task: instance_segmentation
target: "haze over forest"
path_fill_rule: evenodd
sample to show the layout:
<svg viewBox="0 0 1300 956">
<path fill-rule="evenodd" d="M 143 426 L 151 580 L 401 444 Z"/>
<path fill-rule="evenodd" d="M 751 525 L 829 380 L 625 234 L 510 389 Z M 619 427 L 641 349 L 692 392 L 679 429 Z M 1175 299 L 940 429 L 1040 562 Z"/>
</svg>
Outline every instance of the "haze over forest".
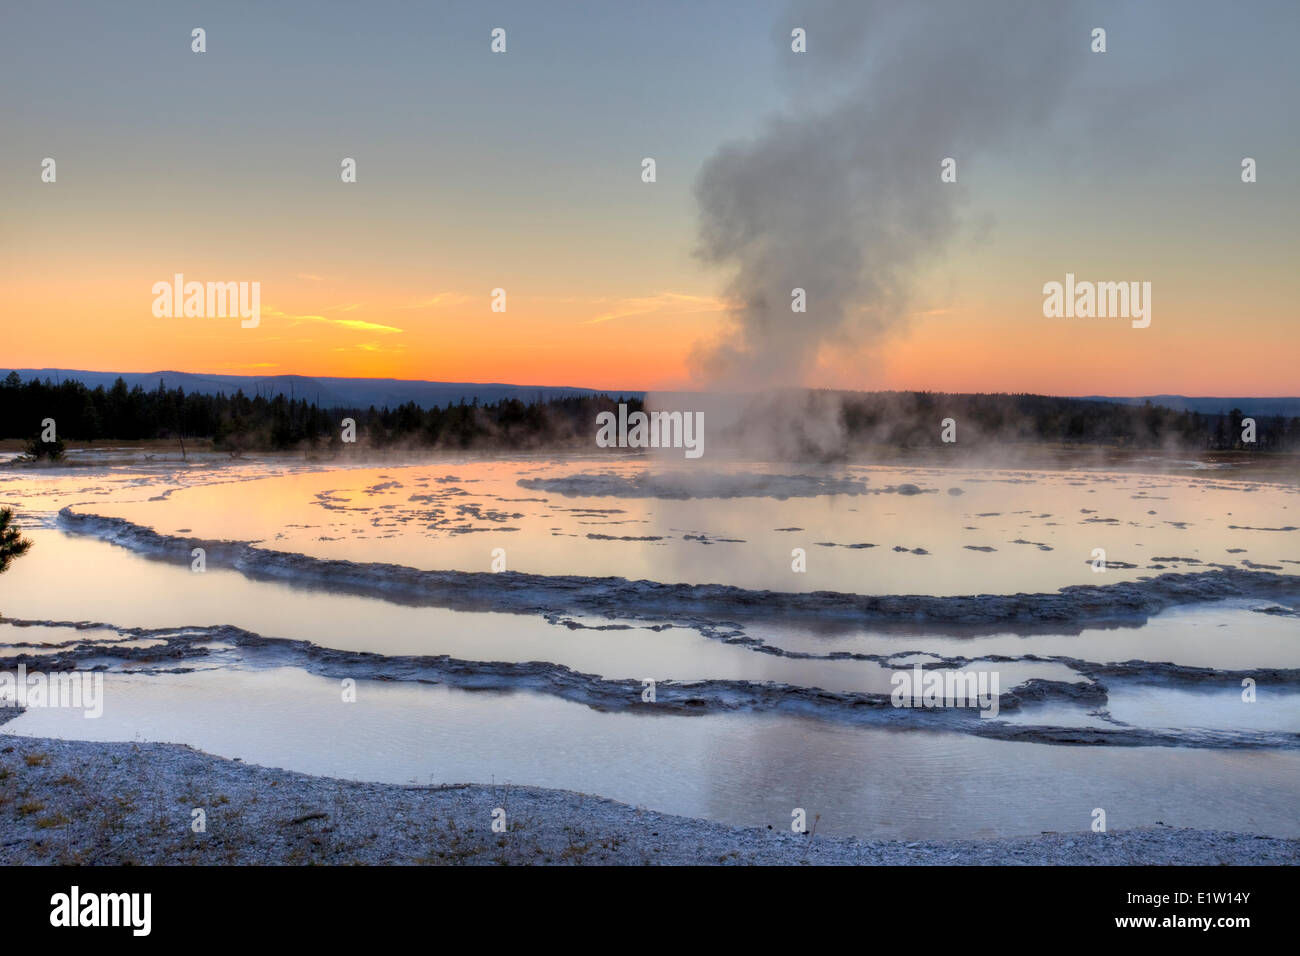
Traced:
<svg viewBox="0 0 1300 956">
<path fill-rule="evenodd" d="M 635 389 L 600 389 L 577 386 L 539 386 L 523 384 L 449 382 L 419 380 L 285 375 L 221 375 L 164 370 L 142 373 L 49 368 L 12 370 L 23 382 L 76 380 L 92 389 L 99 386 L 110 388 L 120 376 L 129 388 L 139 386 L 150 392 L 163 383 L 169 388 L 181 388 L 187 393 L 232 395 L 241 390 L 247 395 L 272 398 L 277 394 L 314 403 L 323 408 L 393 408 L 412 402 L 424 409 L 462 402 L 486 404 L 512 398 L 524 401 L 547 401 L 564 397 L 603 394 L 643 399 L 647 392 Z M 1178 411 L 1193 411 L 1205 414 L 1225 413 L 1236 407 L 1246 414 L 1300 416 L 1300 397 L 1148 395 L 1130 396 L 1083 395 L 1069 396 L 1094 401 L 1141 405 L 1147 402 Z"/>
</svg>

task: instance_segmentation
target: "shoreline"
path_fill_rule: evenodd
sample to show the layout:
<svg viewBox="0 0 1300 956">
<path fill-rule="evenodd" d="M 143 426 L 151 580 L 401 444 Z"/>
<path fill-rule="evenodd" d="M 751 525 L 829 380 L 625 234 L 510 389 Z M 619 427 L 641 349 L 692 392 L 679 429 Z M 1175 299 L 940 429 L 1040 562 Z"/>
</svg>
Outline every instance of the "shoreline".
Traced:
<svg viewBox="0 0 1300 956">
<path fill-rule="evenodd" d="M 537 692 L 601 711 L 699 716 L 741 712 L 810 716 L 840 725 L 941 730 L 996 740 L 1034 742 L 1059 746 L 1168 747 L 1250 750 L 1300 748 L 1300 735 L 1293 731 L 1151 728 L 984 720 L 975 709 L 963 707 L 896 707 L 890 693 L 828 689 L 778 681 L 728 678 L 659 681 L 654 703 L 642 700 L 642 683 L 632 678 L 612 678 L 545 661 L 487 661 L 441 655 L 397 654 L 319 646 L 306 640 L 264 636 L 233 625 L 198 625 L 160 628 L 124 627 L 104 622 L 13 619 L 0 614 L 0 625 L 19 629 L 53 627 L 73 631 L 115 631 L 126 642 L 145 641 L 144 647 L 70 638 L 59 643 L 0 643 L 5 659 L 0 674 L 12 668 L 128 674 L 127 665 L 181 673 L 208 666 L 290 667 L 324 678 L 442 685 L 466 691 Z M 1075 682 L 1034 677 L 997 693 L 998 711 L 1021 712 L 1030 704 L 1070 702 L 1105 708 L 1110 702 L 1109 678 L 1126 678 L 1177 689 L 1230 685 L 1235 689 L 1247 677 L 1284 690 L 1300 686 L 1300 669 L 1264 668 L 1229 670 L 1140 661 L 1098 664 L 1074 657 L 1033 655 L 1034 662 L 1067 666 L 1081 678 Z M 814 655 L 767 646 L 704 621 L 672 625 L 694 627 L 710 639 L 751 644 L 773 657 L 818 660 Z M 834 660 L 866 661 L 888 666 L 890 655 L 844 652 Z M 961 669 L 967 658 L 935 656 L 932 666 Z M 577 630 L 597 627 L 558 617 L 554 622 Z M 0 709 L 0 725 L 10 717 L 9 709 Z"/>
<path fill-rule="evenodd" d="M 1080 831 L 994 839 L 938 841 L 866 840 L 736 826 L 645 810 L 586 793 L 502 784 L 402 785 L 349 781 L 257 766 L 204 753 L 182 744 L 110 743 L 0 735 L 0 864 L 281 865 L 411 865 L 432 864 L 635 865 L 744 864 L 777 865 L 1300 865 L 1300 839 L 1158 826 L 1099 833 Z M 493 814 L 503 809 L 505 832 L 493 832 Z M 201 816 L 204 832 L 194 832 Z"/>
<path fill-rule="evenodd" d="M 991 454 L 985 450 L 955 451 L 868 444 L 835 461 L 784 461 L 785 466 L 837 467 L 934 468 L 961 470 L 1090 472 L 1273 483 L 1293 486 L 1300 482 L 1300 451 L 1257 451 L 1121 447 L 1113 445 L 1031 441 L 1001 444 Z M 583 460 L 601 464 L 638 463 L 650 466 L 663 463 L 654 457 L 633 449 L 604 449 L 597 452 L 590 445 L 504 448 L 383 447 L 361 446 L 329 454 L 309 449 L 250 449 L 236 454 L 214 448 L 211 439 L 190 438 L 188 452 L 182 456 L 174 439 L 67 440 L 64 460 L 35 462 L 20 460 L 28 444 L 26 439 L 0 439 L 0 470 L 40 473 L 111 467 L 170 467 L 181 470 L 274 463 L 340 469 L 445 465 L 464 461 Z M 718 460 L 735 465 L 764 460 L 732 448 Z M 93 454 L 102 461 L 81 457 Z"/>
<path fill-rule="evenodd" d="M 593 614 L 610 618 L 701 618 L 736 620 L 766 619 L 778 613 L 787 621 L 816 619 L 820 625 L 915 624 L 1003 629 L 1009 625 L 1097 625 L 1142 619 L 1176 605 L 1203 603 L 1229 597 L 1277 598 L 1300 594 L 1300 575 L 1214 563 L 1195 571 L 1162 573 L 1104 585 L 1071 584 L 1050 592 L 934 596 L 926 594 L 861 594 L 829 590 L 783 592 L 721 584 L 683 584 L 605 576 L 423 569 L 388 563 L 332 559 L 262 547 L 250 541 L 164 533 L 120 517 L 99 515 L 64 506 L 57 511 L 56 527 L 65 533 L 84 534 L 172 564 L 189 564 L 192 548 L 203 548 L 208 562 L 226 565 L 250 578 L 285 582 L 424 606 L 472 610 Z"/>
</svg>

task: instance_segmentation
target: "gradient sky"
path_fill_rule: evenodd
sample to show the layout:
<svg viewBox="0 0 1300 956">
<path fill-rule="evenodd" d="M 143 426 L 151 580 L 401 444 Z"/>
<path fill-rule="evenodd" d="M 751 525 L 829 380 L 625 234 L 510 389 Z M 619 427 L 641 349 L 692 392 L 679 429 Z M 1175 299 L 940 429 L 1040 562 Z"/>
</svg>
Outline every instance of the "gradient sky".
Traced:
<svg viewBox="0 0 1300 956">
<path fill-rule="evenodd" d="M 832 48 L 840 31 L 825 2 L 6 3 L 0 13 L 0 294 L 3 294 L 6 366 L 352 376 L 672 389 L 692 384 L 687 358 L 694 346 L 729 333 L 726 269 L 707 267 L 695 255 L 699 222 L 694 186 L 701 167 L 725 143 L 755 134 L 769 116 L 833 104 L 843 82 L 817 52 Z M 912 276 L 912 297 L 887 335 L 846 338 L 827 350 L 808 385 L 1060 394 L 1300 394 L 1300 309 L 1296 308 L 1300 216 L 1300 5 L 1293 2 L 1088 4 L 1109 52 L 1088 52 L 1088 36 L 1078 37 L 1083 64 L 1050 124 L 958 162 L 961 227 Z M 1154 321 L 1143 331 L 1123 320 L 1049 320 L 1042 316 L 1042 284 L 1073 272 L 1082 279 L 1151 281 Z M 151 285 L 178 272 L 198 281 L 260 280 L 262 320 L 248 330 L 237 319 L 154 318 Z M 809 29 L 809 53 L 790 54 L 788 35 L 794 25 Z M 508 53 L 489 53 L 494 26 L 508 30 Z M 340 183 L 340 160 L 354 156 L 359 182 Z M 490 311 L 491 289 L 505 287 L 509 302 L 504 314 Z M 658 161 L 658 183 L 642 184 L 641 157 Z M 190 29 L 206 28 L 208 52 L 190 52 Z M 1258 160 L 1259 182 L 1240 182 L 1245 155 Z M 57 160 L 58 183 L 40 182 L 41 160 Z"/>
</svg>

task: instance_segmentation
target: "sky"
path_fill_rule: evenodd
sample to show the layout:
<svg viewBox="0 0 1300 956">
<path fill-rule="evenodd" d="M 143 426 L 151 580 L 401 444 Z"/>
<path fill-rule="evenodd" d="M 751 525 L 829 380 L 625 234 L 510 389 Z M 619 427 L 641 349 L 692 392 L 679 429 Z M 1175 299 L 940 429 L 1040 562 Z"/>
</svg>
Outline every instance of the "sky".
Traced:
<svg viewBox="0 0 1300 956">
<path fill-rule="evenodd" d="M 1063 4 L 1034 34 L 1011 28 L 1021 22 L 1014 4 L 988 2 L 989 20 L 961 27 L 945 17 L 898 27 L 904 4 L 817 2 L 226 3 L 8 1 L 0 11 L 0 298 L 8 367 L 300 374 L 671 390 L 712 384 L 701 358 L 775 321 L 787 336 L 817 336 L 794 372 L 803 385 L 854 388 L 1083 394 L 1294 395 L 1300 393 L 1300 312 L 1295 293 L 1300 212 L 1300 4 L 1246 1 Z M 743 250 L 701 255 L 702 233 L 719 202 L 783 195 L 784 183 L 846 198 L 832 229 L 801 222 L 817 250 L 908 253 L 888 275 L 888 297 L 873 296 L 857 279 L 845 282 L 842 306 L 828 324 L 815 310 L 829 298 L 809 279 L 809 313 L 747 314 Z M 1135 330 L 1126 319 L 1045 318 L 1043 285 L 1073 272 L 1082 281 L 1150 281 L 1151 325 Z M 260 282 L 261 319 L 154 316 L 154 284 L 181 272 L 187 280 Z M 763 168 L 781 137 L 809 136 L 773 181 L 709 193 L 700 178 L 739 153 L 730 175 Z M 982 62 L 1019 71 L 1014 87 L 935 75 L 926 60 L 981 44 Z M 786 206 L 762 221 L 765 249 L 815 248 L 783 232 Z M 957 183 L 940 183 L 940 160 L 957 157 Z M 791 51 L 791 29 L 807 30 L 807 53 Z M 1241 159 L 1257 161 L 1257 182 L 1241 182 Z M 1106 29 L 1106 53 L 1093 53 L 1091 28 Z M 206 53 L 191 51 L 191 29 L 206 30 Z M 356 183 L 342 183 L 339 164 L 356 159 Z M 493 53 L 491 31 L 506 29 L 506 52 Z M 642 182 L 642 159 L 656 160 L 656 182 Z M 40 178 L 45 157 L 54 158 L 56 182 Z M 493 289 L 505 289 L 505 312 L 492 311 Z"/>
</svg>

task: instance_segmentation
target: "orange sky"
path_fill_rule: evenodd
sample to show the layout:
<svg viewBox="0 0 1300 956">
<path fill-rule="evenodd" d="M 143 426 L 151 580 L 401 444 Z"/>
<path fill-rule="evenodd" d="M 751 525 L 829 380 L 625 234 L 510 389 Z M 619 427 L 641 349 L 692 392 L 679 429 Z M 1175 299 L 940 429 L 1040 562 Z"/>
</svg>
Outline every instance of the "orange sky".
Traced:
<svg viewBox="0 0 1300 956">
<path fill-rule="evenodd" d="M 634 389 L 708 387 L 691 379 L 687 358 L 698 343 L 730 336 L 725 270 L 705 268 L 693 255 L 695 208 L 684 182 L 659 198 L 631 189 L 605 205 L 606 228 L 540 194 L 487 218 L 448 200 L 439 217 L 410 216 L 399 199 L 344 192 L 324 207 L 314 193 L 289 200 L 257 187 L 201 199 L 202 216 L 176 218 L 183 195 L 102 174 L 95 179 L 11 188 L 10 229 L 0 230 L 0 293 L 5 304 L 5 363 L 11 367 L 379 377 Z M 1040 201 L 1047 187 L 1017 191 L 1009 181 L 994 230 L 963 229 L 913 276 L 910 303 L 884 332 L 840 337 L 804 382 L 819 387 L 1096 394 L 1299 395 L 1300 331 L 1294 301 L 1292 218 L 1266 194 L 1219 191 L 1207 207 L 1214 230 L 1177 204 L 1180 193 L 1156 197 L 1166 212 L 1155 234 L 1123 195 L 1087 211 Z M 1042 313 L 1044 281 L 1061 281 L 1068 270 L 1083 278 L 1152 282 L 1151 327 L 1133 330 L 1123 319 L 1047 319 Z M 180 271 L 191 281 L 260 281 L 262 317 L 257 329 L 243 329 L 234 318 L 154 318 L 152 286 Z M 506 288 L 507 312 L 491 312 L 491 291 Z"/>
<path fill-rule="evenodd" d="M 634 389 L 706 388 L 687 364 L 699 342 L 737 340 L 723 297 L 731 276 L 694 255 L 701 221 L 699 174 L 724 145 L 752 138 L 774 114 L 798 118 L 841 97 L 859 78 L 832 79 L 832 61 L 792 59 L 786 41 L 773 42 L 776 6 L 741 17 L 725 6 L 686 3 L 670 17 L 635 5 L 597 4 L 561 15 L 532 3 L 510 5 L 520 43 L 507 57 L 489 53 L 476 5 L 414 5 L 399 18 L 368 17 L 342 29 L 328 5 L 230 7 L 218 47 L 200 57 L 190 51 L 188 14 L 91 5 L 19 5 L 5 23 L 14 40 L 0 64 L 0 296 L 8 367 L 379 377 Z M 1113 11 L 1113 29 L 1128 40 L 1103 58 L 1082 50 L 1077 83 L 1032 135 L 1005 135 L 962 159 L 959 183 L 941 185 L 936 158 L 900 152 L 900 161 L 951 193 L 956 229 L 940 229 L 895 276 L 911 295 L 885 330 L 835 336 L 802 384 L 819 387 L 1087 394 L 1300 395 L 1300 311 L 1295 307 L 1297 156 L 1291 11 L 1281 7 L 1238 17 L 1174 17 L 1140 4 Z M 1044 319 L 1041 287 L 1070 273 L 1096 281 L 1151 282 L 1152 326 L 1133 330 L 1124 319 Z M 262 320 L 254 330 L 222 318 L 154 318 L 152 286 L 179 272 L 191 280 L 261 282 Z M 1243 184 L 1238 166 L 1245 154 L 1259 158 L 1259 182 Z M 342 182 L 339 157 L 357 157 L 358 181 Z M 41 182 L 42 157 L 58 158 L 58 182 Z M 642 182 L 641 160 L 657 156 L 658 180 Z M 490 311 L 491 290 L 507 289 L 507 312 Z M 863 217 L 862 235 L 901 235 Z"/>
<path fill-rule="evenodd" d="M 716 291 L 723 277 L 703 274 L 695 265 L 665 269 L 663 287 L 644 289 L 620 276 L 617 281 L 637 289 L 631 296 L 527 274 L 510 278 L 505 314 L 490 311 L 491 277 L 482 274 L 479 287 L 423 286 L 397 274 L 264 273 L 249 263 L 220 264 L 186 279 L 261 277 L 262 317 L 257 329 L 242 329 L 237 319 L 153 317 L 151 285 L 172 275 L 158 256 L 128 249 L 94 270 L 65 274 L 60 259 L 28 255 L 19 279 L 7 277 L 3 288 L 8 314 L 26 319 L 7 323 L 5 355 L 10 367 L 55 367 L 142 372 L 166 369 L 209 373 L 350 376 L 642 389 L 694 387 L 686 359 L 697 343 L 728 335 L 727 302 Z M 1041 277 L 1062 278 L 1046 263 L 1010 259 L 995 246 L 935 266 L 919 279 L 913 308 L 885 331 L 827 348 L 808 384 L 825 387 L 967 391 L 1028 391 L 1061 394 L 1295 394 L 1300 341 L 1273 263 L 1248 263 L 1190 286 L 1183 281 L 1189 249 L 1174 263 L 1147 262 L 1145 274 L 1153 278 L 1152 325 L 1135 330 L 1123 319 L 1047 319 L 1042 316 Z M 1099 262 L 1079 275 L 1123 275 L 1122 265 Z"/>
</svg>

